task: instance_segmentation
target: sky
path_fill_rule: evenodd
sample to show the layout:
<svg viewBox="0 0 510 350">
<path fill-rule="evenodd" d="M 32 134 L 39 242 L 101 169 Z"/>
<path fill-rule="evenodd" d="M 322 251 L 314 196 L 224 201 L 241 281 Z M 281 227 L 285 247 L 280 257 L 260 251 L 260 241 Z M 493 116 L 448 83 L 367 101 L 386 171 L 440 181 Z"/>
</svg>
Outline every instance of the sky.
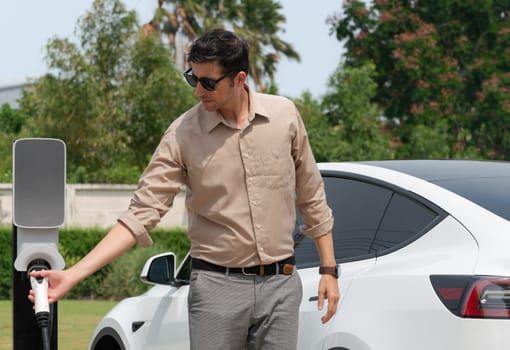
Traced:
<svg viewBox="0 0 510 350">
<path fill-rule="evenodd" d="M 26 0 L 22 1 L 6 0 L 0 3 L 0 82 L 0 86 L 22 83 L 29 79 L 38 77 L 47 72 L 44 48 L 49 39 L 56 37 L 61 38 L 70 38 L 75 42 L 73 34 L 79 17 L 92 7 L 93 0 L 80 0 L 76 1 L 64 0 Z M 279 93 L 291 97 L 299 97 L 305 89 L 317 97 L 325 93 L 328 78 L 333 73 L 341 59 L 342 47 L 334 35 L 329 35 L 330 28 L 326 23 L 327 17 L 341 11 L 342 0 L 279 0 L 283 7 L 282 14 L 286 17 L 285 32 L 279 34 L 280 38 L 290 43 L 302 58 L 300 62 L 290 61 L 283 58 L 277 68 L 276 78 L 279 88 Z M 152 17 L 157 0 L 122 0 L 128 10 L 137 10 L 140 24 L 148 22 Z"/>
</svg>

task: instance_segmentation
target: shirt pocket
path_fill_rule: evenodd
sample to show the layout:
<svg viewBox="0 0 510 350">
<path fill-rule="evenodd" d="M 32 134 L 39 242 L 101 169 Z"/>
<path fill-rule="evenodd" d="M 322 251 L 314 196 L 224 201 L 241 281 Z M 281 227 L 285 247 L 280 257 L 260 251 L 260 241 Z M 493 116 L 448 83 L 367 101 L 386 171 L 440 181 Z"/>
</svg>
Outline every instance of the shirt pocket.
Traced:
<svg viewBox="0 0 510 350">
<path fill-rule="evenodd" d="M 257 182 L 260 187 L 270 190 L 279 190 L 291 188 L 294 188 L 295 182 L 295 173 L 294 165 L 292 158 L 289 154 L 273 151 L 261 152 L 256 155 L 252 168 L 254 174 L 259 180 Z"/>
</svg>

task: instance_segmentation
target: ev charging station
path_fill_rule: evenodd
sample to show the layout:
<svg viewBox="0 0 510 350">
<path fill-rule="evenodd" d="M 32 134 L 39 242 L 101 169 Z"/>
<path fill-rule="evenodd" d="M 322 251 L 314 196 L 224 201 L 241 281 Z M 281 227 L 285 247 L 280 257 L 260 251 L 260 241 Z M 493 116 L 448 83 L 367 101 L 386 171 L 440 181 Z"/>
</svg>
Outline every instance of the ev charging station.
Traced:
<svg viewBox="0 0 510 350">
<path fill-rule="evenodd" d="M 26 138 L 15 141 L 13 145 L 13 304 L 13 350 L 57 349 L 57 302 L 48 306 L 47 297 L 48 280 L 40 278 L 36 279 L 28 275 L 30 271 L 46 269 L 59 270 L 64 269 L 65 263 L 58 249 L 58 228 L 64 223 L 65 217 L 66 153 L 65 143 L 59 139 L 41 138 Z M 35 306 L 27 299 L 30 288 L 36 292 Z"/>
</svg>

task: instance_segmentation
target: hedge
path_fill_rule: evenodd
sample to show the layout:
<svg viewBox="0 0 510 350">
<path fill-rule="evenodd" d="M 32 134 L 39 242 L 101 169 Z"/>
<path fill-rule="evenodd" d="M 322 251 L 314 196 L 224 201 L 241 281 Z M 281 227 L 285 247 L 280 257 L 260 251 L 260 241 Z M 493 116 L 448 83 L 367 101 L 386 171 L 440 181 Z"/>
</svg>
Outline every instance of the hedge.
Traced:
<svg viewBox="0 0 510 350">
<path fill-rule="evenodd" d="M 167 251 L 173 251 L 179 260 L 183 258 L 189 249 L 190 244 L 185 229 L 181 228 L 171 229 L 172 230 L 160 229 L 155 230 L 150 234 L 155 243 L 151 248 L 145 248 L 135 247 L 119 258 L 75 286 L 65 298 L 72 299 L 100 299 L 117 300 L 142 293 L 149 287 L 141 282 L 138 276 L 147 258 L 153 255 Z M 67 266 L 72 266 L 95 246 L 107 232 L 107 229 L 98 229 L 64 228 L 59 230 L 59 249 L 65 261 Z M 12 299 L 12 277 L 13 269 L 12 252 L 13 231 L 11 227 L 0 227 L 0 300 Z"/>
</svg>

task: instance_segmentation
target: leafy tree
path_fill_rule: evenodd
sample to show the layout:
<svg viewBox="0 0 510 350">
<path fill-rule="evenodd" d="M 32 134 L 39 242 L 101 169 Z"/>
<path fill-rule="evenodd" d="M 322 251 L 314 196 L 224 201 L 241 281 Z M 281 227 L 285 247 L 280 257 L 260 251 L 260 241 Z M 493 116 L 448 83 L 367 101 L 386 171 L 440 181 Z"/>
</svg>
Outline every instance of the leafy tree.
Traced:
<svg viewBox="0 0 510 350">
<path fill-rule="evenodd" d="M 169 125 L 171 121 L 197 102 L 192 89 L 183 80 L 182 72 L 175 68 L 168 49 L 161 42 L 158 38 L 139 36 L 130 54 L 131 69 L 126 73 L 124 87 L 121 100 L 127 117 L 123 128 L 128 134 L 128 147 L 132 153 L 137 167 L 145 167 L 150 156 L 158 144 L 165 130 Z M 136 152 L 136 150 L 143 150 L 143 152 Z"/>
<path fill-rule="evenodd" d="M 250 43 L 250 69 L 249 74 L 259 91 L 267 91 L 268 86 L 275 86 L 274 77 L 276 67 L 281 55 L 299 61 L 300 57 L 290 44 L 280 39 L 277 34 L 282 31 L 285 18 L 280 12 L 281 4 L 272 0 L 159 0 L 157 9 L 153 20 L 144 26 L 145 34 L 164 34 L 168 40 L 170 46 L 176 55 L 176 62 L 184 67 L 184 52 L 179 46 L 179 37 L 184 41 L 184 48 L 199 35 L 212 28 L 219 27 L 229 27 Z"/>
<path fill-rule="evenodd" d="M 399 123 L 395 131 L 405 147 L 399 150 L 399 156 L 424 156 L 419 146 L 415 155 L 412 151 L 423 128 L 436 128 L 447 147 L 440 147 L 442 155 L 448 149 L 448 157 L 473 156 L 477 153 L 482 157 L 501 159 L 510 159 L 510 83 L 510 0 L 469 1 L 453 0 L 430 0 L 418 1 L 396 0 L 375 0 L 368 5 L 361 1 L 351 0 L 346 2 L 344 16 L 331 19 L 332 27 L 336 30 L 337 38 L 346 44 L 346 65 L 359 66 L 368 61 L 374 61 L 376 68 L 377 93 L 374 100 L 383 107 L 386 116 L 397 119 Z"/>
<path fill-rule="evenodd" d="M 393 157 L 393 150 L 391 146 L 390 137 L 385 128 L 385 120 L 379 107 L 371 101 L 376 92 L 376 84 L 373 79 L 375 68 L 373 64 L 367 64 L 358 68 L 344 67 L 339 66 L 335 73 L 331 76 L 328 85 L 328 91 L 324 97 L 322 107 L 331 124 L 336 125 L 338 138 L 347 145 L 347 151 L 342 160 L 388 159 Z"/>
<path fill-rule="evenodd" d="M 0 183 L 8 183 L 12 182 L 12 144 L 15 138 L 12 134 L 8 134 L 4 132 L 0 131 L 0 150 L 2 150 L 2 156 L 0 156 Z"/>
<path fill-rule="evenodd" d="M 9 134 L 18 134 L 21 130 L 26 121 L 27 116 L 17 109 L 13 109 L 9 104 L 3 104 L 0 108 L 0 131 Z"/>
<path fill-rule="evenodd" d="M 337 128 L 328 121 L 322 110 L 321 102 L 315 99 L 309 91 L 305 91 L 300 98 L 294 100 L 306 127 L 310 144 L 317 162 L 323 162 L 343 159 L 343 153 L 348 147 L 347 143 L 339 137 Z"/>
<path fill-rule="evenodd" d="M 3 150 L 2 155 L 0 158 L 0 183 L 4 182 L 7 183 L 12 181 L 12 143 L 18 138 L 22 128 L 26 122 L 27 116 L 19 110 L 13 108 L 8 104 L 3 104 L 0 108 L 0 150 Z"/>
<path fill-rule="evenodd" d="M 67 143 L 68 177 L 71 182 L 135 182 L 168 124 L 194 102 L 191 89 L 186 86 L 181 76 L 172 63 L 172 56 L 159 40 L 141 35 L 134 12 L 127 12 L 120 0 L 95 0 L 91 10 L 80 19 L 76 30 L 80 44 L 76 44 L 67 39 L 54 38 L 48 42 L 46 57 L 50 72 L 25 89 L 20 105 L 23 112 L 30 116 L 25 133 L 33 136 L 61 138 Z"/>
<path fill-rule="evenodd" d="M 411 128 L 409 136 L 409 142 L 403 144 L 399 151 L 400 158 L 435 158 L 439 159 L 448 158 L 450 153 L 447 140 L 448 136 L 446 129 L 447 129 L 445 121 L 438 121 L 438 125 L 429 126 L 423 125 L 416 125 Z"/>
<path fill-rule="evenodd" d="M 380 159 L 389 159 L 394 157 L 393 145 L 389 134 L 385 129 L 385 124 L 378 107 L 371 102 L 376 90 L 376 85 L 372 78 L 375 66 L 368 64 L 359 68 L 344 68 L 340 65 L 331 76 L 328 83 L 328 91 L 321 102 L 313 99 L 310 92 L 303 93 L 301 97 L 295 101 L 305 123 L 313 152 L 317 162 Z"/>
</svg>

